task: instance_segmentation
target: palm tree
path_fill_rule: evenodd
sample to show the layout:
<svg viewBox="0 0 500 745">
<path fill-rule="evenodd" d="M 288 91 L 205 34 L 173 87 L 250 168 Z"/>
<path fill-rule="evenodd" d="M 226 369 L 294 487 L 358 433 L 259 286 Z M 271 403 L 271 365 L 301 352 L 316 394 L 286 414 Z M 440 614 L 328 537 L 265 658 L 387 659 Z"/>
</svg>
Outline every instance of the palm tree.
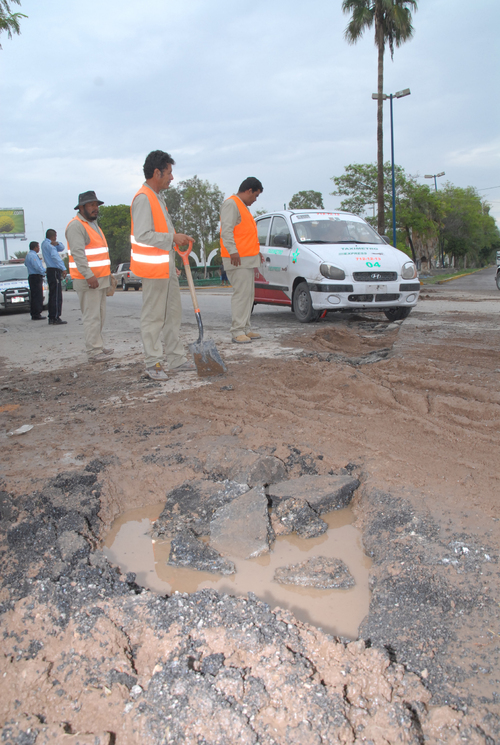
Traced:
<svg viewBox="0 0 500 745">
<path fill-rule="evenodd" d="M 385 232 L 383 137 L 383 82 L 385 45 L 388 44 L 393 60 L 394 46 L 398 47 L 413 36 L 412 16 L 410 11 L 417 10 L 417 0 L 342 0 L 342 11 L 347 14 L 353 13 L 344 33 L 344 36 L 348 43 L 353 44 L 361 37 L 365 29 L 375 27 L 375 41 L 378 51 L 378 86 L 377 117 L 378 219 L 378 231 L 382 236 Z"/>
<path fill-rule="evenodd" d="M 12 38 L 12 34 L 20 34 L 20 27 L 19 22 L 20 18 L 26 18 L 27 16 L 21 13 L 12 13 L 8 2 L 13 2 L 20 5 L 20 0 L 0 0 L 0 33 L 7 30 L 8 38 Z"/>
</svg>

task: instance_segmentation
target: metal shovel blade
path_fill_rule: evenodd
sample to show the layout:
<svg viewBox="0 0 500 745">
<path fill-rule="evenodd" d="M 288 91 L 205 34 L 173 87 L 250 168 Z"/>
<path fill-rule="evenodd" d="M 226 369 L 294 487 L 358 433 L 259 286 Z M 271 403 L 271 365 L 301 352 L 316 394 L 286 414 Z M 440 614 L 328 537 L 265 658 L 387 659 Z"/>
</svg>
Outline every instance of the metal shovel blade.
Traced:
<svg viewBox="0 0 500 745">
<path fill-rule="evenodd" d="M 227 372 L 227 368 L 218 351 L 214 342 L 210 340 L 203 340 L 189 344 L 189 349 L 193 356 L 197 371 L 199 377 L 204 377 L 220 375 Z"/>
</svg>

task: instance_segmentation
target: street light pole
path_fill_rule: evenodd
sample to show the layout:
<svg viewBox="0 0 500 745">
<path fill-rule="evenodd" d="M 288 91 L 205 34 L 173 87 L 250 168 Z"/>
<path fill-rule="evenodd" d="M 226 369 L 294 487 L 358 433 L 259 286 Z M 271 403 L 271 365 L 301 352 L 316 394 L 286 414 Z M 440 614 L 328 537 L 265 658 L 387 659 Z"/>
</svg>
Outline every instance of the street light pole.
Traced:
<svg viewBox="0 0 500 745">
<path fill-rule="evenodd" d="M 423 178 L 434 179 L 435 188 L 435 192 L 437 192 L 437 178 L 445 175 L 445 172 L 439 172 L 441 173 L 430 175 L 425 175 Z M 441 265 L 443 268 L 444 264 L 444 249 L 443 242 L 440 236 L 439 243 L 439 250 Z"/>
<path fill-rule="evenodd" d="M 394 94 L 381 94 L 383 99 L 383 100 L 390 99 L 390 112 L 391 134 L 391 160 L 392 182 L 392 216 L 393 238 L 393 243 L 394 247 L 397 247 L 396 233 L 396 201 L 395 178 L 394 144 L 393 110 L 393 98 L 400 98 L 412 94 L 409 88 L 397 92 Z M 378 100 L 379 95 L 375 92 L 372 96 L 372 99 Z"/>
<path fill-rule="evenodd" d="M 391 134 L 391 159 L 392 181 L 392 216 L 393 238 L 393 244 L 395 248 L 397 246 L 396 233 L 396 211 L 395 188 L 395 178 L 394 155 L 394 141 L 393 118 L 393 95 L 390 93 L 390 112 Z"/>
<path fill-rule="evenodd" d="M 442 172 L 437 174 L 431 175 L 425 175 L 424 178 L 433 179 L 434 179 L 435 186 L 435 190 L 437 193 L 437 177 L 441 177 L 445 175 L 445 172 Z"/>
</svg>

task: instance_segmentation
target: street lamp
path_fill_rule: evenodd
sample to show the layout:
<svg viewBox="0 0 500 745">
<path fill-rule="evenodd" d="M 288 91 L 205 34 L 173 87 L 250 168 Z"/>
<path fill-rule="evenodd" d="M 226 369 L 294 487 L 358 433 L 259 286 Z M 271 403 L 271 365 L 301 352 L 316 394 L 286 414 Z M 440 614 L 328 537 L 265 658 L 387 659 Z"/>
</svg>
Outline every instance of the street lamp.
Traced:
<svg viewBox="0 0 500 745">
<path fill-rule="evenodd" d="M 445 172 L 443 172 L 433 175 L 425 175 L 424 178 L 432 179 L 433 178 L 434 180 L 435 186 L 435 190 L 437 193 L 437 180 L 436 182 L 437 177 L 441 177 L 445 175 Z"/>
<path fill-rule="evenodd" d="M 396 211 L 395 188 L 394 150 L 393 112 L 393 98 L 401 98 L 411 94 L 410 88 L 406 88 L 393 94 L 380 94 L 382 100 L 390 99 L 390 110 L 391 132 L 391 154 L 392 176 L 392 211 L 393 233 L 393 244 L 396 248 Z M 372 93 L 372 99 L 379 100 L 379 93 Z"/>
<path fill-rule="evenodd" d="M 423 178 L 434 179 L 435 189 L 437 193 L 437 178 L 445 175 L 445 172 L 441 172 L 433 175 L 425 175 Z M 442 268 L 444 265 L 444 246 L 442 240 L 440 236 L 439 243 L 439 249 L 441 264 Z"/>
</svg>

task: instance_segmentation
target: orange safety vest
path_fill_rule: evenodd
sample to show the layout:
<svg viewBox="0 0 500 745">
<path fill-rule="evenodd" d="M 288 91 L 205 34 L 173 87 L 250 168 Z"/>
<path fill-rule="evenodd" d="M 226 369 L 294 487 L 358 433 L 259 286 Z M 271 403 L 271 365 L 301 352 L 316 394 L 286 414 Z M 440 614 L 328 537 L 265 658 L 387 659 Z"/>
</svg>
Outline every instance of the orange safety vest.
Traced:
<svg viewBox="0 0 500 745">
<path fill-rule="evenodd" d="M 241 216 L 241 222 L 234 227 L 233 233 L 237 251 L 240 257 L 259 255 L 260 248 L 255 220 L 246 206 L 235 194 L 228 198 L 235 201 Z M 222 231 L 221 233 L 221 256 L 226 258 L 230 256 L 229 252 L 224 245 L 222 239 Z"/>
<path fill-rule="evenodd" d="M 169 252 L 148 244 L 140 243 L 135 239 L 134 230 L 133 217 L 131 217 L 131 255 L 130 270 L 139 277 L 143 278 L 160 279 L 169 277 Z M 134 199 L 140 194 L 145 194 L 148 198 L 152 213 L 154 228 L 155 232 L 169 233 L 168 225 L 159 200 L 151 189 L 143 185 L 134 197 Z"/>
<path fill-rule="evenodd" d="M 77 220 L 82 224 L 86 231 L 90 242 L 85 247 L 85 252 L 89 267 L 97 278 L 105 277 L 110 275 L 110 260 L 108 246 L 104 234 L 97 225 L 97 232 L 91 228 L 89 224 L 77 215 L 70 222 Z M 72 258 L 71 249 L 68 243 L 69 271 L 72 279 L 85 279 L 78 269 L 76 264 Z"/>
</svg>

